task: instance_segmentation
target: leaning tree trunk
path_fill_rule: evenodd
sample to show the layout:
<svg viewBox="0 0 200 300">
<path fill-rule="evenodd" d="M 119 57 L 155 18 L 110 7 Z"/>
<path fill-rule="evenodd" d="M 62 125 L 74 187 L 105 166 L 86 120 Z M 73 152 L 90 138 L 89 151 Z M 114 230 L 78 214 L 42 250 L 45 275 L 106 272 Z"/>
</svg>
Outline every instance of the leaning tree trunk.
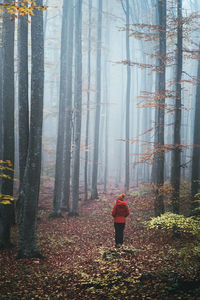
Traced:
<svg viewBox="0 0 200 300">
<path fill-rule="evenodd" d="M 98 0 L 98 13 L 97 34 L 97 48 L 96 69 L 96 110 L 95 119 L 94 140 L 94 144 L 93 161 L 92 178 L 92 182 L 91 199 L 95 199 L 98 198 L 97 183 L 98 167 L 99 145 L 99 134 L 100 122 L 101 100 L 101 58 L 102 36 L 102 0 Z"/>
<path fill-rule="evenodd" d="M 177 21 L 178 22 L 177 27 L 177 47 L 176 70 L 176 98 L 175 111 L 174 128 L 173 145 L 174 149 L 172 151 L 172 158 L 171 179 L 171 183 L 173 192 L 172 193 L 172 206 L 173 212 L 178 214 L 180 205 L 179 201 L 180 181 L 181 159 L 181 150 L 180 146 L 181 138 L 181 111 L 182 107 L 181 102 L 181 88 L 182 66 L 182 0 L 178 0 L 177 5 L 177 12 L 178 16 Z"/>
<path fill-rule="evenodd" d="M 37 223 L 37 212 L 39 192 L 40 183 L 41 163 L 42 133 L 43 109 L 44 72 L 44 51 L 43 28 L 43 12 L 39 10 L 35 10 L 31 23 L 31 56 L 32 60 L 31 75 L 31 106 L 30 127 L 30 131 L 28 148 L 28 152 L 25 170 L 24 177 L 20 193 L 20 200 L 22 201 L 23 207 L 22 214 L 20 215 L 19 232 L 19 239 L 18 258 L 28 257 L 26 258 L 34 257 L 38 257 L 39 255 L 37 247 L 37 237 L 36 233 Z M 44 1 L 39 0 L 35 2 L 37 6 L 42 6 Z"/>
<path fill-rule="evenodd" d="M 91 14 L 92 4 L 92 0 L 89 0 L 89 15 L 88 42 L 88 74 L 87 101 L 87 110 L 86 125 L 86 129 L 85 148 L 85 160 L 84 179 L 84 197 L 86 201 L 88 198 L 88 152 L 89 134 L 89 129 L 90 111 L 90 97 L 91 75 Z"/>
<path fill-rule="evenodd" d="M 191 207 L 192 213 L 195 213 L 195 209 L 199 207 L 199 206 L 195 201 L 195 196 L 198 192 L 199 190 L 200 170 L 199 172 L 200 156 L 200 60 L 199 58 L 198 63 L 197 79 L 198 81 L 197 83 L 196 94 L 195 115 L 194 126 L 193 143 L 192 162 L 192 166 L 191 187 L 191 192 L 192 200 Z M 199 57 L 200 55 L 200 50 L 198 55 Z"/>
<path fill-rule="evenodd" d="M 3 26 L 3 85 L 2 89 L 3 111 L 3 161 L 10 161 L 14 169 L 14 32 L 15 22 L 9 18 L 10 16 L 5 9 L 4 13 Z M 14 209 L 13 205 L 7 205 L 6 207 L 1 204 L 0 207 L 0 247 L 8 247 L 11 245 L 10 238 L 10 230 L 11 222 L 13 222 Z M 5 195 L 13 195 L 13 179 L 14 175 L 13 171 L 6 170 L 6 175 L 11 179 L 3 178 L 2 184 L 1 193 Z M 9 4 L 14 1 L 8 0 L 3 2 Z"/>
<path fill-rule="evenodd" d="M 72 166 L 72 200 L 70 210 L 70 215 L 74 216 L 78 215 L 78 211 L 79 189 L 79 180 L 80 158 L 80 150 L 81 130 L 81 126 L 82 104 L 82 0 L 76 0 L 75 17 L 75 22 L 76 26 L 75 31 L 75 77 L 74 106 L 74 121 L 75 119 L 74 128 L 74 146 Z"/>
<path fill-rule="evenodd" d="M 164 122 L 165 112 L 164 108 L 165 100 L 165 70 L 166 48 L 166 0 L 162 1 L 163 0 L 158 0 L 158 8 L 159 30 L 159 47 L 158 70 L 158 79 L 157 85 L 158 83 L 158 88 L 157 92 L 159 95 L 159 100 L 158 107 L 156 112 L 156 116 L 155 143 L 155 149 L 156 153 L 154 159 L 154 183 L 157 185 L 155 198 L 154 207 L 155 216 L 159 216 L 160 214 L 164 213 L 164 203 L 162 194 L 161 189 L 164 183 L 164 148 L 163 150 L 164 142 Z"/>
</svg>

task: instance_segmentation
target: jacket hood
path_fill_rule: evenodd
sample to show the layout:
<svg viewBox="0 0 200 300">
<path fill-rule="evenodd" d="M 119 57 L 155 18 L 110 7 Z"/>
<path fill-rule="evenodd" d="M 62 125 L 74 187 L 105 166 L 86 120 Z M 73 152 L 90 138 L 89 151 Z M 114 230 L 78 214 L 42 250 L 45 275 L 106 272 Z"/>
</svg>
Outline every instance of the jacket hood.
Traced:
<svg viewBox="0 0 200 300">
<path fill-rule="evenodd" d="M 120 200 L 118 199 L 116 203 L 116 204 L 121 206 L 122 204 L 122 206 L 127 204 L 126 203 L 124 200 Z"/>
</svg>

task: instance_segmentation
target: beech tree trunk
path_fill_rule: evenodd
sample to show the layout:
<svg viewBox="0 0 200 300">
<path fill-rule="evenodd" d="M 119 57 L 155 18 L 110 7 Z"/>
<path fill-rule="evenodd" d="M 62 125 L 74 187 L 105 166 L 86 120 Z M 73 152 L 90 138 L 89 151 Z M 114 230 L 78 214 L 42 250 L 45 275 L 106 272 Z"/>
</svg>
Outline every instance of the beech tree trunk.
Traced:
<svg viewBox="0 0 200 300">
<path fill-rule="evenodd" d="M 73 49 L 74 26 L 74 9 L 73 5 L 74 1 L 68 1 L 68 11 L 66 17 L 68 21 L 67 26 L 67 49 L 65 49 L 67 57 L 66 58 L 67 62 L 66 79 L 66 101 L 65 116 L 64 123 L 65 121 L 64 146 L 64 151 L 63 168 L 64 166 L 63 177 L 64 181 L 63 190 L 61 202 L 62 202 L 62 208 L 69 210 L 70 187 L 70 175 L 71 153 L 71 146 L 72 124 L 72 81 Z"/>
<path fill-rule="evenodd" d="M 86 201 L 88 198 L 88 153 L 89 135 L 89 129 L 90 111 L 90 97 L 91 75 L 91 14 L 92 4 L 92 0 L 89 0 L 88 6 L 89 14 L 89 19 L 88 38 L 88 80 L 87 103 L 87 110 L 86 125 L 86 129 L 85 148 L 85 159 L 84 178 L 84 197 Z"/>
<path fill-rule="evenodd" d="M 60 71 L 60 88 L 59 109 L 58 132 L 57 138 L 56 159 L 55 179 L 53 204 L 51 216 L 54 217 L 61 217 L 61 208 L 63 204 L 67 210 L 69 205 L 70 187 L 70 170 L 71 148 L 71 126 L 72 104 L 72 75 L 73 31 L 73 1 L 63 1 L 62 33 L 61 34 L 61 48 Z"/>
<path fill-rule="evenodd" d="M 40 256 L 37 247 L 37 237 L 36 233 L 37 223 L 37 212 L 39 192 L 40 183 L 41 161 L 42 133 L 43 109 L 44 74 L 44 51 L 43 28 L 43 12 L 35 9 L 31 22 L 31 56 L 32 60 L 31 73 L 31 106 L 30 127 L 30 131 L 28 148 L 28 152 L 24 176 L 20 194 L 20 201 L 22 201 L 22 211 L 19 224 L 19 239 L 18 258 L 28 257 L 27 258 Z M 36 2 L 37 6 L 42 6 L 44 1 L 38 0 Z"/>
<path fill-rule="evenodd" d="M 195 209 L 199 207 L 199 206 L 195 201 L 195 196 L 199 191 L 200 169 L 199 171 L 200 159 L 200 60 L 199 58 L 198 63 L 197 80 L 198 80 L 196 89 L 196 93 L 195 114 L 194 125 L 193 142 L 192 161 L 192 165 L 191 186 L 191 194 L 192 198 L 191 209 L 192 213 L 195 213 Z M 200 56 L 200 50 L 198 55 Z"/>
<path fill-rule="evenodd" d="M 75 86 L 74 97 L 74 148 L 72 160 L 72 198 L 70 210 L 70 215 L 74 216 L 78 215 L 78 211 L 79 189 L 79 181 L 80 159 L 80 151 L 81 129 L 82 105 L 82 0 L 76 0 L 75 15 L 75 25 L 76 23 L 75 32 L 75 77 L 74 82 Z"/>
<path fill-rule="evenodd" d="M 94 140 L 94 144 L 93 161 L 92 178 L 92 182 L 91 199 L 97 199 L 98 197 L 97 184 L 98 166 L 99 158 L 98 160 L 99 152 L 99 134 L 100 122 L 101 100 L 101 54 L 102 48 L 101 50 L 102 44 L 102 0 L 98 0 L 98 12 L 97 33 L 97 48 L 96 69 L 96 110 L 95 119 Z"/>
<path fill-rule="evenodd" d="M 166 0 L 158 0 L 157 4 L 158 6 L 159 33 L 159 58 L 157 59 L 158 63 L 157 84 L 159 89 L 155 91 L 160 95 L 159 98 L 158 107 L 156 110 L 156 117 L 155 140 L 155 151 L 157 152 L 154 157 L 153 176 L 154 182 L 157 187 L 155 192 L 155 196 L 154 209 L 155 216 L 159 216 L 160 214 L 164 213 L 164 205 L 163 196 L 160 190 L 164 183 L 164 150 L 162 149 L 164 145 L 164 123 L 165 112 L 164 108 L 165 100 L 165 70 L 166 48 Z"/>
<path fill-rule="evenodd" d="M 2 58 L 3 66 L 3 81 L 2 91 L 3 113 L 2 112 L 3 119 L 3 161 L 11 161 L 14 170 L 14 34 L 15 22 L 10 19 L 10 16 L 5 9 L 4 11 L 3 26 L 3 60 Z M 6 207 L 0 203 L 0 247 L 6 248 L 11 246 L 10 237 L 10 232 L 11 222 L 13 222 L 14 209 L 13 205 L 7 205 Z M 13 184 L 14 172 L 7 170 L 3 173 L 6 173 L 11 179 L 3 178 L 2 182 L 1 193 L 7 195 L 13 195 Z M 10 4 L 8 3 L 14 2 L 10 0 L 2 2 Z"/>
<path fill-rule="evenodd" d="M 129 189 L 130 179 L 130 170 L 129 147 L 130 141 L 129 143 L 130 135 L 130 99 L 131 79 L 131 68 L 129 64 L 130 60 L 130 52 L 129 33 L 129 28 L 130 20 L 129 22 L 130 15 L 129 0 L 126 0 L 126 26 L 127 24 L 126 33 L 126 50 L 127 70 L 127 77 L 126 96 L 126 117 L 125 136 L 126 140 L 125 145 L 126 145 L 125 150 L 125 189 L 126 193 Z"/>
<path fill-rule="evenodd" d="M 19 14 L 18 19 L 18 96 L 19 118 L 19 171 L 20 185 L 23 180 L 26 163 L 27 154 L 28 150 L 29 126 L 29 115 L 28 92 L 28 22 L 27 24 L 28 19 L 27 15 L 23 16 Z"/>
<path fill-rule="evenodd" d="M 181 88 L 182 66 L 182 0 L 177 0 L 177 17 L 178 15 L 177 22 L 178 22 L 177 27 L 177 47 L 176 70 L 176 100 L 175 107 L 174 128 L 173 145 L 174 149 L 172 151 L 172 157 L 171 180 L 171 184 L 173 189 L 172 196 L 172 206 L 173 212 L 178 214 L 180 205 L 179 201 L 180 181 L 181 159 L 181 150 L 180 146 L 181 140 L 181 112 L 182 108 L 181 99 Z"/>
</svg>

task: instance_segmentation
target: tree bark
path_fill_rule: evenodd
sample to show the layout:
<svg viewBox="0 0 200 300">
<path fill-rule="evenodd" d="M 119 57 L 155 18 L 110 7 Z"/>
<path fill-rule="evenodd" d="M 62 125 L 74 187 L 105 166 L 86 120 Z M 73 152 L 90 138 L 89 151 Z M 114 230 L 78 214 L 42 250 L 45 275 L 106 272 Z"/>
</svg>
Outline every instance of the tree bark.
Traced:
<svg viewBox="0 0 200 300">
<path fill-rule="evenodd" d="M 65 50 L 67 53 L 66 61 L 67 59 L 66 82 L 66 97 L 65 120 L 65 126 L 64 149 L 64 157 L 63 164 L 64 168 L 63 175 L 64 182 L 63 191 L 63 197 L 61 200 L 62 204 L 62 208 L 69 210 L 70 187 L 70 175 L 71 153 L 71 149 L 72 115 L 72 70 L 73 58 L 73 54 L 74 20 L 74 12 L 73 1 L 68 1 L 68 13 L 66 17 L 68 21 L 67 28 L 67 49 Z"/>
<path fill-rule="evenodd" d="M 110 75 L 108 62 L 109 58 L 109 54 L 110 38 L 110 30 L 109 25 L 110 27 L 109 20 L 107 17 L 106 32 L 106 44 L 107 48 L 106 52 L 104 65 L 105 87 L 105 105 L 106 103 L 105 112 L 105 119 L 106 117 L 105 124 L 105 146 L 104 171 L 104 192 L 108 191 L 107 190 L 108 172 L 108 152 L 109 148 L 108 145 L 109 141 L 108 137 L 109 127 L 109 115 L 110 111 L 109 106 L 109 93 L 108 89 L 109 85 L 109 75 Z M 107 4 L 107 11 L 109 11 L 108 8 L 108 1 Z"/>
<path fill-rule="evenodd" d="M 176 98 L 175 109 L 174 128 L 173 145 L 174 149 L 172 151 L 172 157 L 171 180 L 171 184 L 173 189 L 172 196 L 172 206 L 173 212 L 178 214 L 180 205 L 179 201 L 180 181 L 181 156 L 181 150 L 180 146 L 181 140 L 181 111 L 182 107 L 181 100 L 181 88 L 182 66 L 182 0 L 177 0 L 177 17 L 178 15 L 177 22 L 178 22 L 177 27 L 177 47 L 176 70 Z"/>
<path fill-rule="evenodd" d="M 130 20 L 129 22 L 130 15 L 129 0 L 126 0 L 126 26 L 127 24 L 126 33 L 126 50 L 127 70 L 127 77 L 126 96 L 126 117 L 125 136 L 126 140 L 125 145 L 126 145 L 125 150 L 125 189 L 126 193 L 129 189 L 130 179 L 130 170 L 129 147 L 130 141 L 129 143 L 130 135 L 130 100 L 131 80 L 131 68 L 129 64 L 130 60 L 130 52 L 129 33 L 129 26 Z"/>
<path fill-rule="evenodd" d="M 86 129 L 85 148 L 85 159 L 84 178 L 84 197 L 86 201 L 88 198 L 88 153 L 89 135 L 89 130 L 90 112 L 90 97 L 91 75 L 91 14 L 92 4 L 92 0 L 89 0 L 88 11 L 89 9 L 89 19 L 88 38 L 88 80 L 87 103 L 87 110 L 86 125 Z"/>
<path fill-rule="evenodd" d="M 97 33 L 97 48 L 96 69 L 96 110 L 95 119 L 94 140 L 94 146 L 93 159 L 92 180 L 92 184 L 91 199 L 97 199 L 98 197 L 97 184 L 98 166 L 99 146 L 99 134 L 100 122 L 101 100 L 101 57 L 102 35 L 102 0 L 98 0 L 98 12 Z"/>
<path fill-rule="evenodd" d="M 72 165 L 72 198 L 70 210 L 70 215 L 74 216 L 78 215 L 78 211 L 79 189 L 79 180 L 80 158 L 80 151 L 81 129 L 82 103 L 82 0 L 76 0 L 75 17 L 75 22 L 76 26 L 75 31 L 75 80 L 74 103 L 74 121 L 75 119 L 74 128 L 74 147 Z"/>
<path fill-rule="evenodd" d="M 37 212 L 39 192 L 40 183 L 41 161 L 42 133 L 43 109 L 44 74 L 44 51 L 43 28 L 43 12 L 39 10 L 35 10 L 31 23 L 31 56 L 32 60 L 31 73 L 31 106 L 30 127 L 30 131 L 28 148 L 28 152 L 23 183 L 22 186 L 20 196 L 20 201 L 22 201 L 23 209 L 19 226 L 19 239 L 18 258 L 28 257 L 27 258 L 40 256 L 37 247 L 37 237 L 36 233 L 37 223 Z M 41 0 L 36 1 L 37 6 L 43 6 L 43 1 Z"/>
<path fill-rule="evenodd" d="M 73 15 L 73 11 L 68 11 L 71 6 L 71 1 L 64 1 L 63 4 L 62 30 L 61 37 L 61 47 L 60 70 L 60 88 L 59 109 L 58 132 L 57 138 L 56 157 L 55 181 L 54 186 L 54 194 L 52 210 L 51 215 L 53 217 L 61 217 L 61 207 L 64 196 L 64 169 L 67 168 L 67 171 L 70 172 L 70 155 L 67 160 L 67 155 L 65 155 L 65 163 L 68 165 L 64 165 L 64 146 L 65 138 L 69 139 L 69 143 L 66 150 L 68 154 L 71 149 L 71 133 L 69 138 L 66 133 L 66 128 L 70 131 L 71 113 L 71 94 L 69 98 L 68 97 L 69 87 L 71 83 L 71 78 L 68 78 L 69 74 L 68 74 L 71 69 L 71 65 L 68 66 L 69 60 L 68 62 L 69 56 L 68 49 L 74 46 L 73 45 L 69 39 L 71 39 L 69 35 L 69 25 L 70 19 Z M 65 187 L 65 191 L 67 199 L 69 198 L 69 176 L 66 175 L 67 181 Z M 69 204 L 65 203 L 66 207 Z M 70 41 L 70 45 L 67 43 Z M 68 100 L 68 105 L 66 104 Z M 68 118 L 65 116 L 68 115 Z M 73 34 L 72 39 L 73 41 Z"/>
<path fill-rule="evenodd" d="M 195 115 L 194 124 L 193 142 L 192 161 L 192 165 L 191 186 L 191 195 L 192 197 L 191 210 L 193 214 L 195 209 L 196 208 L 200 206 L 195 202 L 195 196 L 198 192 L 199 190 L 200 170 L 199 172 L 200 156 L 200 60 L 199 58 L 198 63 L 197 79 L 198 81 L 196 91 Z M 200 56 L 200 50 L 199 52 L 198 56 L 199 54 Z"/>
<path fill-rule="evenodd" d="M 23 16 L 19 14 L 18 19 L 18 96 L 19 118 L 19 169 L 20 185 L 23 180 L 26 163 L 27 154 L 28 150 L 29 126 L 29 115 L 28 92 L 28 22 L 27 24 L 28 19 L 27 15 Z"/>
<path fill-rule="evenodd" d="M 3 30 L 3 84 L 2 88 L 3 116 L 3 161 L 11 161 L 14 170 L 14 32 L 15 24 L 14 20 L 10 20 L 10 15 L 4 9 Z M 0 246 L 5 248 L 11 246 L 10 237 L 10 229 L 11 225 L 14 221 L 14 206 L 9 204 L 6 208 L 0 205 Z M 7 195 L 13 195 L 13 184 L 14 172 L 8 170 L 5 172 L 11 179 L 3 178 L 2 182 L 1 193 Z M 8 2 L 7 0 L 3 2 L 9 4 L 14 1 L 9 0 Z"/>
<path fill-rule="evenodd" d="M 154 157 L 154 164 L 153 168 L 155 173 L 154 182 L 156 186 L 154 208 L 155 217 L 160 215 L 160 214 L 164 213 L 164 205 L 163 196 L 161 192 L 161 189 L 164 183 L 164 152 L 163 148 L 164 144 L 164 126 L 165 112 L 164 108 L 165 100 L 165 70 L 166 48 L 166 0 L 162 1 L 163 0 L 158 0 L 157 4 L 158 6 L 159 33 L 159 44 L 158 73 L 158 77 L 157 81 L 158 87 L 157 93 L 159 94 L 159 98 L 158 107 L 156 113 L 156 118 L 155 141 L 155 151 L 157 152 Z"/>
</svg>

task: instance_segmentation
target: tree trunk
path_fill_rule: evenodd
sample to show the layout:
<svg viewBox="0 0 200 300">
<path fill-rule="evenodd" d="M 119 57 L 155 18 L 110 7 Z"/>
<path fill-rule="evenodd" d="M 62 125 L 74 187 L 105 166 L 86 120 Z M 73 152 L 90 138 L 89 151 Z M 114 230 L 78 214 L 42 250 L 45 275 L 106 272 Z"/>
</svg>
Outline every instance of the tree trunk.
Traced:
<svg viewBox="0 0 200 300">
<path fill-rule="evenodd" d="M 41 161 L 42 133 L 43 109 L 44 72 L 44 51 L 43 28 L 43 12 L 39 10 L 35 10 L 31 22 L 31 55 L 32 59 L 31 76 L 31 106 L 30 129 L 27 160 L 25 170 L 24 178 L 20 195 L 20 201 L 22 201 L 23 209 L 19 226 L 19 239 L 18 258 L 28 257 L 26 258 L 34 257 L 38 257 L 36 229 L 37 227 L 37 211 L 40 183 Z M 36 3 L 37 6 L 42 6 L 44 1 L 38 0 Z"/>
<path fill-rule="evenodd" d="M 18 21 L 18 96 L 19 118 L 19 169 L 20 185 L 23 180 L 26 163 L 27 154 L 28 148 L 29 126 L 29 116 L 28 93 L 28 22 L 27 24 L 28 19 L 27 15 L 23 16 L 19 14 Z"/>
<path fill-rule="evenodd" d="M 65 127 L 64 150 L 64 157 L 63 164 L 64 168 L 63 175 L 64 182 L 63 191 L 63 198 L 61 199 L 62 203 L 62 208 L 69 210 L 70 187 L 70 174 L 71 152 L 71 135 L 72 127 L 71 129 L 72 123 L 72 75 L 73 53 L 73 47 L 74 17 L 74 13 L 73 1 L 68 1 L 68 14 L 66 17 L 68 21 L 67 28 L 67 49 L 65 49 L 67 55 L 66 59 L 67 59 L 66 82 L 65 81 L 66 87 L 66 97 L 65 120 Z"/>
<path fill-rule="evenodd" d="M 80 158 L 80 151 L 81 129 L 82 103 L 82 0 L 76 0 L 75 17 L 75 22 L 76 26 L 75 31 L 75 80 L 74 103 L 74 121 L 75 119 L 74 128 L 74 146 L 72 166 L 72 200 L 70 210 L 70 215 L 78 215 L 78 211 L 79 189 L 79 180 Z"/>
<path fill-rule="evenodd" d="M 109 92 L 108 92 L 110 72 L 108 63 L 109 59 L 109 55 L 110 39 L 110 28 L 109 20 L 107 17 L 106 32 L 106 43 L 107 49 L 105 57 L 104 73 L 105 79 L 105 105 L 106 103 L 105 111 L 106 109 L 105 116 L 106 120 L 105 121 L 105 152 L 104 165 L 105 163 L 104 170 L 104 192 L 108 191 L 107 190 L 108 170 L 108 149 L 109 149 L 108 145 L 109 139 L 108 140 L 109 124 L 109 111 L 110 113 L 109 104 Z M 107 12 L 109 11 L 108 8 L 108 1 L 107 4 Z"/>
<path fill-rule="evenodd" d="M 84 197 L 86 201 L 88 198 L 88 153 L 89 135 L 89 129 L 90 111 L 90 97 L 91 73 L 91 14 L 92 4 L 92 0 L 89 0 L 89 15 L 88 42 L 88 82 L 87 101 L 87 110 L 86 125 L 86 129 L 85 148 L 85 159 L 84 178 Z"/>
<path fill-rule="evenodd" d="M 4 11 L 3 28 L 3 161 L 10 160 L 14 169 L 14 32 L 15 22 L 10 19 L 10 15 Z M 13 172 L 6 172 L 11 178 L 11 180 L 5 179 L 3 181 L 2 190 L 2 194 L 13 195 Z M 10 0 L 3 2 L 8 3 L 14 2 Z"/>
<path fill-rule="evenodd" d="M 68 14 L 73 14 L 73 12 L 69 12 L 68 8 L 69 10 L 70 1 L 64 1 L 63 4 L 62 32 L 61 35 L 61 47 L 60 70 L 60 88 L 59 109 L 58 132 L 57 138 L 56 159 L 55 179 L 54 188 L 54 192 L 53 205 L 51 215 L 53 217 L 61 217 L 61 208 L 63 196 L 64 178 L 64 168 L 67 168 L 64 165 L 64 139 L 66 126 L 65 122 L 66 120 L 68 124 L 69 118 L 67 121 L 65 118 L 65 110 L 67 111 L 66 105 L 67 91 L 67 85 L 70 84 L 67 80 L 68 65 L 67 64 L 69 58 L 68 55 L 68 51 L 69 47 L 68 42 L 69 34 L 68 30 L 69 18 Z M 70 115 L 70 106 L 68 112 Z M 70 149 L 71 151 L 71 144 Z"/>
<path fill-rule="evenodd" d="M 98 199 L 97 182 L 98 166 L 99 146 L 99 135 L 100 121 L 101 101 L 101 56 L 102 36 L 102 0 L 98 0 L 98 13 L 97 34 L 97 50 L 96 71 L 96 109 L 95 120 L 94 141 L 93 164 L 92 177 L 92 184 L 91 199 Z"/>
<path fill-rule="evenodd" d="M 2 89 L 3 111 L 3 161 L 11 161 L 14 170 L 14 32 L 15 22 L 10 19 L 10 15 L 4 9 L 3 30 L 3 85 Z M 9 205 L 3 208 L 1 204 L 0 209 L 0 247 L 10 247 L 11 244 L 10 239 L 10 227 L 14 220 L 14 205 Z M 13 182 L 14 172 L 6 170 L 5 174 L 6 173 L 11 179 L 3 178 L 2 183 L 1 193 L 7 195 L 13 195 Z M 9 4 L 14 1 L 9 0 L 8 2 L 7 0 L 3 2 Z"/>
<path fill-rule="evenodd" d="M 126 140 L 125 157 L 125 189 L 126 193 L 129 189 L 130 179 L 130 173 L 129 152 L 130 126 L 130 99 L 131 79 L 131 68 L 129 64 L 130 60 L 130 52 L 129 33 L 129 22 L 130 24 L 129 18 L 130 14 L 129 9 L 129 0 L 126 0 L 126 26 L 127 24 L 126 33 L 126 50 L 127 70 L 127 77 L 126 96 L 126 119 L 125 136 Z"/>
<path fill-rule="evenodd" d="M 155 149 L 157 152 L 154 157 L 154 164 L 155 164 L 153 168 L 155 173 L 154 182 L 156 185 L 154 208 L 155 216 L 159 216 L 160 214 L 164 213 L 164 205 L 163 196 L 160 189 L 161 189 L 164 183 L 164 152 L 163 148 L 164 144 L 164 122 L 165 112 L 164 108 L 165 100 L 165 70 L 166 48 L 166 0 L 162 1 L 163 0 L 158 0 L 158 8 L 159 30 L 159 51 L 158 66 L 159 70 L 157 75 L 158 77 L 157 81 L 158 87 L 157 93 L 159 94 L 159 100 L 158 107 L 156 113 L 156 119 L 155 142 Z"/>
<path fill-rule="evenodd" d="M 191 188 L 191 194 L 192 198 L 191 209 L 193 213 L 196 207 L 197 209 L 199 206 L 195 201 L 195 196 L 198 192 L 199 190 L 200 170 L 199 172 L 200 158 L 200 60 L 199 58 L 198 63 L 197 79 L 198 81 L 196 91 L 196 96 L 195 113 L 194 126 L 193 143 L 192 164 Z M 200 56 L 200 50 L 199 52 L 198 56 L 199 54 Z"/>
<path fill-rule="evenodd" d="M 179 201 L 180 179 L 181 157 L 181 150 L 180 146 L 181 138 L 180 134 L 181 130 L 181 111 L 182 107 L 181 102 L 181 88 L 182 66 L 182 0 L 178 0 L 177 5 L 177 16 L 178 14 L 177 23 L 178 21 L 177 28 L 177 43 L 176 74 L 176 100 L 175 109 L 174 130 L 173 145 L 174 149 L 172 151 L 172 157 L 171 180 L 171 184 L 173 189 L 172 196 L 172 205 L 173 213 L 179 213 L 179 209 L 180 205 Z"/>
</svg>

